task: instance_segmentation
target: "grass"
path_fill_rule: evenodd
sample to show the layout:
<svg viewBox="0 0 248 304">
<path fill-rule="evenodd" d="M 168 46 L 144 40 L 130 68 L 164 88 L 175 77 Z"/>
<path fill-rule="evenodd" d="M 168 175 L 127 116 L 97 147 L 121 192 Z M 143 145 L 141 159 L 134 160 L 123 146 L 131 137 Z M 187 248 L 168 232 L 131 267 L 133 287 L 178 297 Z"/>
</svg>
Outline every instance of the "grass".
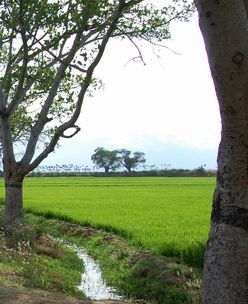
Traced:
<svg viewBox="0 0 248 304">
<path fill-rule="evenodd" d="M 211 200 L 215 182 L 214 178 L 168 178 L 158 177 L 122 178 L 69 177 L 51 178 L 39 178 L 26 178 L 24 190 L 25 209 L 33 212 L 46 214 L 48 218 L 56 216 L 69 221 L 86 224 L 98 228 L 102 227 L 106 230 L 114 232 L 130 238 L 135 244 L 159 254 L 181 257 L 188 264 L 201 265 L 205 242 L 208 235 Z"/>
<path fill-rule="evenodd" d="M 85 299 L 85 295 L 75 287 L 81 282 L 81 275 L 83 267 L 82 262 L 72 250 L 62 247 L 47 236 L 42 233 L 42 228 L 35 225 L 31 225 L 26 222 L 23 224 L 7 225 L 1 217 L 0 224 L 0 285 L 16 287 L 21 288 L 25 287 L 32 288 L 37 288 L 52 292 L 63 293 Z"/>
</svg>

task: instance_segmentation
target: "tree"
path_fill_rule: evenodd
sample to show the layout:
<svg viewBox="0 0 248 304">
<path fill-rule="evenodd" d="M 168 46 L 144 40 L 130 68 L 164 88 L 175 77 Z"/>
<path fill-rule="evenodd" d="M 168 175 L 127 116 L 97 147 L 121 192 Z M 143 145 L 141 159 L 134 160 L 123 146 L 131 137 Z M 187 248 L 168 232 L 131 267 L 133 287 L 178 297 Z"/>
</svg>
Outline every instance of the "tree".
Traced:
<svg viewBox="0 0 248 304">
<path fill-rule="evenodd" d="M 43 0 L 26 1 L 22 0 L 0 0 L 0 134 L 2 146 L 6 199 L 5 214 L 8 220 L 13 220 L 22 217 L 23 211 L 22 189 L 24 177 L 41 163 L 56 147 L 60 138 L 70 138 L 76 135 L 80 130 L 76 123 L 81 111 L 84 98 L 100 85 L 97 80 L 93 77 L 94 71 L 101 59 L 110 38 L 127 38 L 138 51 L 138 57 L 142 59 L 138 44 L 139 39 L 154 44 L 161 44 L 162 40 L 170 38 L 169 25 L 174 20 L 185 20 L 190 14 L 191 6 L 176 0 L 172 4 L 160 9 L 153 6 L 149 1 L 135 0 L 55 0 L 51 1 Z M 19 134 L 18 130 L 22 130 L 16 144 L 14 134 Z M 21 150 L 21 154 L 16 154 L 17 149 Z M 15 120 L 22 124 L 15 124 Z"/>
<path fill-rule="evenodd" d="M 211 227 L 205 255 L 203 283 L 202 303 L 216 303 L 220 304 L 247 303 L 248 299 L 248 46 L 248 1 L 226 0 L 197 0 L 196 3 L 199 15 L 200 26 L 204 39 L 210 67 L 219 104 L 222 124 L 221 140 L 218 155 L 218 162 L 217 183 L 213 199 L 213 205 L 211 219 Z"/>
<path fill-rule="evenodd" d="M 119 167 L 120 167 L 120 159 L 118 156 L 118 151 L 116 150 L 111 151 L 103 148 L 101 147 L 99 147 L 93 151 L 96 152 L 92 155 L 91 159 L 98 168 L 104 168 L 105 172 L 105 173 L 109 173 L 110 170 L 114 170 L 113 171 Z"/>
<path fill-rule="evenodd" d="M 139 165 L 146 162 L 145 155 L 143 152 L 134 152 L 132 157 L 132 152 L 128 150 L 124 149 L 120 149 L 122 150 L 119 150 L 120 160 L 121 165 L 125 167 L 128 171 L 129 172 L 131 172 L 131 170 L 136 168 Z"/>
</svg>

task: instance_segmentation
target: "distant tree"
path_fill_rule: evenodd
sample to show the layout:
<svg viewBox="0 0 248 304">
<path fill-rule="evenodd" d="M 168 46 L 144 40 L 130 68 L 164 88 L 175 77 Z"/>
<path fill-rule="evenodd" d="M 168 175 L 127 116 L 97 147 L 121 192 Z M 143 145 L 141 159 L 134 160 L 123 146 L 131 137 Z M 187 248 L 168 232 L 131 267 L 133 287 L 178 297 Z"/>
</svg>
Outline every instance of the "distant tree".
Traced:
<svg viewBox="0 0 248 304">
<path fill-rule="evenodd" d="M 201 165 L 201 166 L 197 168 L 192 171 L 192 174 L 196 176 L 207 176 L 208 172 L 207 171 L 204 167 L 204 166 Z"/>
<path fill-rule="evenodd" d="M 120 162 L 122 166 L 123 166 L 130 172 L 138 166 L 138 165 L 143 164 L 146 162 L 145 155 L 143 152 L 134 152 L 132 155 L 132 152 L 128 150 L 124 149 L 120 149 L 122 150 L 118 150 L 118 152 L 120 156 Z"/>
<path fill-rule="evenodd" d="M 98 169 L 99 168 L 104 168 L 105 172 L 106 173 L 107 173 L 111 170 L 115 171 L 114 170 L 120 167 L 120 158 L 118 155 L 118 151 L 116 150 L 111 151 L 103 148 L 104 147 L 98 147 L 98 148 L 94 150 L 94 154 L 91 157 L 91 159 Z"/>
</svg>

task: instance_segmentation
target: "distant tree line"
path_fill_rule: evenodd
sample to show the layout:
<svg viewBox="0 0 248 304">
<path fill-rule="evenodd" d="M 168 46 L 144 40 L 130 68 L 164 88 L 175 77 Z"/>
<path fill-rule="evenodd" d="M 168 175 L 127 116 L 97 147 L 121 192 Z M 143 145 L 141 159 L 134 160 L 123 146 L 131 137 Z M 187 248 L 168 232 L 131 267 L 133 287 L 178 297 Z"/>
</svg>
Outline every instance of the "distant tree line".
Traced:
<svg viewBox="0 0 248 304">
<path fill-rule="evenodd" d="M 35 170 L 28 175 L 31 176 L 49 176 L 53 177 L 66 176 L 93 176 L 97 177 L 106 176 L 114 177 L 131 176 L 137 177 L 148 176 L 181 177 L 199 177 L 216 176 L 216 170 L 208 170 L 203 167 L 205 166 L 199 166 L 198 168 L 190 170 L 191 169 L 177 169 L 166 167 L 164 164 L 160 166 L 165 168 L 159 168 L 154 165 L 144 165 L 142 170 L 140 167 L 139 170 L 130 172 L 126 171 L 111 171 L 107 173 L 105 172 L 100 172 L 96 170 L 96 166 L 91 167 L 83 165 L 65 164 L 61 165 L 55 164 L 57 165 L 48 165 L 40 166 Z M 3 176 L 3 172 L 0 170 L 0 176 Z"/>
</svg>

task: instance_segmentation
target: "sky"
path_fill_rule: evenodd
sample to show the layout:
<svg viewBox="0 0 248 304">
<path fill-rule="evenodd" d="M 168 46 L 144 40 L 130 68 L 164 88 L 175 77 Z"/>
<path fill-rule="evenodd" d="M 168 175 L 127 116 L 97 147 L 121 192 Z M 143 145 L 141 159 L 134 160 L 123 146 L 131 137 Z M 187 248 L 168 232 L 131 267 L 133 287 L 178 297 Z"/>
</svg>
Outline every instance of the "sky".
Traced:
<svg viewBox="0 0 248 304">
<path fill-rule="evenodd" d="M 147 165 L 154 165 L 160 168 L 166 165 L 172 168 L 185 168 L 193 169 L 205 164 L 208 169 L 216 169 L 216 158 L 220 135 L 221 126 L 218 105 L 205 51 L 204 44 L 198 25 L 196 14 L 188 23 L 176 22 L 172 28 L 172 40 L 165 42 L 166 48 L 161 48 L 155 51 L 149 44 L 141 44 L 141 48 L 146 65 L 129 60 L 138 55 L 135 49 L 129 42 L 114 40 L 109 44 L 104 57 L 96 70 L 95 75 L 103 81 L 104 87 L 96 92 L 93 97 L 86 98 L 78 124 L 81 128 L 81 132 L 73 138 L 60 141 L 60 146 L 41 165 L 60 164 L 73 164 L 93 166 L 90 158 L 96 148 L 116 149 L 123 148 L 133 151 L 143 151 L 146 155 Z"/>
</svg>

